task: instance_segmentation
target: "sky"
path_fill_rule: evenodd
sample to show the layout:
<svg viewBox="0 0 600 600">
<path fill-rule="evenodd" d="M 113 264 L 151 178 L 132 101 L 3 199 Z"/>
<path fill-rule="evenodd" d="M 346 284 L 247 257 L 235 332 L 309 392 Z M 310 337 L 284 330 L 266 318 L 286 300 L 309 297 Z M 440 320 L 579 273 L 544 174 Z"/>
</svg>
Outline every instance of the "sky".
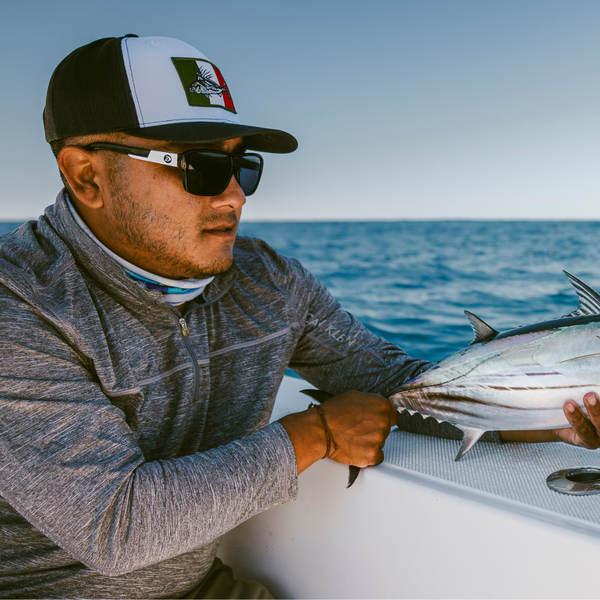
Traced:
<svg viewBox="0 0 600 600">
<path fill-rule="evenodd" d="M 54 159 L 44 137 L 41 117 L 48 82 L 56 65 L 74 49 L 98 38 L 128 34 L 172 36 L 195 46 L 220 68 L 229 86 L 242 123 L 283 129 L 298 137 L 299 149 L 291 155 L 265 155 L 265 171 L 258 191 L 246 203 L 243 219 L 255 221 L 314 221 L 432 219 L 600 219 L 600 0 L 295 0 L 180 0 L 176 2 L 149 0 L 0 0 L 0 220 L 17 221 L 38 217 L 62 189 Z"/>
</svg>

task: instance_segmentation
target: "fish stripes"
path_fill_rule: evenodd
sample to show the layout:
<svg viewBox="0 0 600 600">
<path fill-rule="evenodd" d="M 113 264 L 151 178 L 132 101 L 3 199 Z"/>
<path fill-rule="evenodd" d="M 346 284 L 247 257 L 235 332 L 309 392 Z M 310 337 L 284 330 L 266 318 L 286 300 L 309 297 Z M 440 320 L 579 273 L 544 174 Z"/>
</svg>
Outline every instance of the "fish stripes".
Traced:
<svg viewBox="0 0 600 600">
<path fill-rule="evenodd" d="M 552 429 L 570 427 L 562 409 L 566 401 L 575 400 L 585 410 L 582 401 L 583 395 L 590 390 L 600 394 L 600 295 L 576 277 L 565 271 L 578 296 L 580 306 L 572 313 L 562 318 L 517 328 L 499 333 L 473 314 L 465 311 L 466 316 L 473 328 L 475 337 L 471 344 L 395 390 L 389 398 L 398 409 L 449 422 L 464 431 L 463 443 L 455 460 L 459 460 L 486 431 Z"/>
</svg>

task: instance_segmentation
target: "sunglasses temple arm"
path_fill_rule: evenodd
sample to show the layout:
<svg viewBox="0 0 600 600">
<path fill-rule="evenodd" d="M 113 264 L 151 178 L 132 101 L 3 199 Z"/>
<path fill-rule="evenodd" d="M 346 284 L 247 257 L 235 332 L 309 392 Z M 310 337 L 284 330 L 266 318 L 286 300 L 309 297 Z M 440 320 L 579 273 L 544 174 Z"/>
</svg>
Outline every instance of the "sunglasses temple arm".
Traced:
<svg viewBox="0 0 600 600">
<path fill-rule="evenodd" d="M 129 157 L 142 161 L 176 167 L 178 166 L 178 154 L 163 152 L 152 150 L 137 150 L 128 154 Z"/>
</svg>

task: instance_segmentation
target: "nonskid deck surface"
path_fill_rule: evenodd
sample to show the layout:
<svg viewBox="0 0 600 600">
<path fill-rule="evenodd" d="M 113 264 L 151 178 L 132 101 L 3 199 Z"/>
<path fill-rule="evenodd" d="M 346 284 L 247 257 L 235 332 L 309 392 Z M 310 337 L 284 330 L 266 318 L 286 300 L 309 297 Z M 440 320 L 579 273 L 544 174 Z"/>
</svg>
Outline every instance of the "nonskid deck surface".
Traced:
<svg viewBox="0 0 600 600">
<path fill-rule="evenodd" d="M 453 461 L 461 442 L 393 430 L 384 448 L 385 463 L 402 468 L 401 475 L 421 480 L 424 484 L 543 520 L 600 537 L 600 494 L 588 496 L 570 496 L 551 491 L 546 484 L 546 479 L 552 472 L 575 467 L 600 467 L 600 451 L 587 450 L 562 444 L 499 444 L 479 442 L 458 462 Z"/>
<path fill-rule="evenodd" d="M 600 494 L 589 496 L 568 496 L 549 490 L 545 480 L 551 473 L 573 467 L 600 467 L 600 450 L 592 451 L 559 443 L 547 444 L 498 444 L 478 441 L 460 461 L 453 460 L 462 442 L 409 433 L 394 428 L 384 446 L 385 464 L 392 466 L 390 477 L 396 476 L 417 481 L 427 486 L 472 499 L 490 506 L 512 511 L 600 538 Z M 304 410 L 310 401 L 299 392 L 311 385 L 300 379 L 286 376 L 283 380 L 272 417 L 273 421 L 288 413 Z"/>
</svg>

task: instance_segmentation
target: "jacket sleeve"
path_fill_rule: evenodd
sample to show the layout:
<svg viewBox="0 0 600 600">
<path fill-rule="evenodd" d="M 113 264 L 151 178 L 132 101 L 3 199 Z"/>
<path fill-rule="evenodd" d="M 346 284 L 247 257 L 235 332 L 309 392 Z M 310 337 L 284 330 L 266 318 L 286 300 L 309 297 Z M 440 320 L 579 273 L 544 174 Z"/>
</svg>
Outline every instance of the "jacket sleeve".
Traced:
<svg viewBox="0 0 600 600">
<path fill-rule="evenodd" d="M 303 333 L 289 366 L 302 377 L 320 389 L 336 394 L 351 389 L 379 393 L 386 397 L 397 387 L 429 368 L 433 364 L 428 361 L 412 358 L 397 346 L 372 333 L 349 313 L 343 310 L 340 305 L 320 282 L 297 262 L 291 259 L 289 268 L 294 275 L 284 278 L 292 284 L 291 296 L 298 299 L 297 310 L 299 321 L 304 325 Z M 463 433 L 451 424 L 423 418 L 418 414 L 410 415 L 405 411 L 399 415 L 398 427 L 411 432 L 451 439 L 462 439 Z M 482 439 L 486 441 L 500 442 L 498 432 L 487 432 Z"/>
<path fill-rule="evenodd" d="M 255 514 L 296 497 L 297 474 L 294 450 L 283 427 L 276 422 L 242 439 L 208 451 L 167 460 L 146 461 L 122 412 L 104 396 L 86 359 L 38 315 L 5 290 L 0 295 L 0 310 L 3 316 L 0 325 L 0 495 L 33 526 L 76 559 L 99 573 L 115 577 L 193 550 L 207 544 Z"/>
<path fill-rule="evenodd" d="M 289 366 L 302 377 L 320 389 L 336 394 L 351 389 L 378 393 L 385 395 L 404 382 L 416 376 L 431 365 L 428 361 L 411 358 L 400 348 L 375 335 L 349 313 L 345 311 L 322 284 L 296 260 L 282 257 L 262 242 L 264 254 L 270 259 L 265 261 L 276 284 L 289 295 L 296 319 L 302 328 L 302 334 L 297 344 Z"/>
</svg>

